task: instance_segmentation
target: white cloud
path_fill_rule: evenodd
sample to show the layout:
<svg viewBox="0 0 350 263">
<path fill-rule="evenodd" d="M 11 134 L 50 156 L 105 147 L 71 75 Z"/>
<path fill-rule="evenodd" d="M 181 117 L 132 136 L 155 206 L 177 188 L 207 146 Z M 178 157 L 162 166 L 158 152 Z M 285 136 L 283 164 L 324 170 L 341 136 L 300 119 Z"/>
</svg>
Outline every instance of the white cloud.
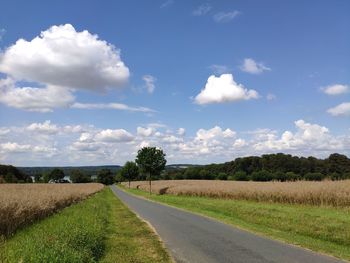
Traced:
<svg viewBox="0 0 350 263">
<path fill-rule="evenodd" d="M 0 128 L 0 136 L 3 136 L 9 133 L 10 133 L 11 130 L 7 128 Z"/>
<path fill-rule="evenodd" d="M 137 127 L 137 134 L 143 137 L 147 137 L 151 136 L 154 132 L 154 129 L 150 127 L 146 128 L 141 127 Z"/>
<path fill-rule="evenodd" d="M 0 102 L 8 106 L 20 109 L 31 111 L 47 112 L 51 111 L 55 108 L 64 107 L 69 107 L 73 102 L 75 98 L 68 89 L 50 85 L 45 88 L 21 87 L 20 88 L 15 86 L 15 82 L 9 78 L 6 79 L 0 79 Z"/>
<path fill-rule="evenodd" d="M 173 4 L 174 2 L 174 0 L 166 0 L 166 1 L 162 3 L 160 7 L 161 9 L 164 8 L 165 8 Z"/>
<path fill-rule="evenodd" d="M 54 134 L 58 133 L 59 129 L 55 124 L 51 124 L 51 122 L 52 121 L 48 120 L 42 123 L 33 123 L 29 125 L 26 129 L 29 131 L 41 133 L 46 134 Z"/>
<path fill-rule="evenodd" d="M 0 148 L 2 152 L 19 153 L 27 152 L 30 151 L 31 147 L 31 146 L 27 144 L 23 145 L 19 144 L 15 142 L 6 142 L 8 143 L 4 143 L 0 144 Z"/>
<path fill-rule="evenodd" d="M 199 141 L 208 141 L 208 140 L 220 137 L 223 138 L 231 138 L 235 137 L 236 133 L 230 129 L 222 130 L 221 127 L 217 126 L 214 127 L 214 128 L 207 130 L 203 129 L 199 129 L 196 134 L 196 138 L 195 139 Z"/>
<path fill-rule="evenodd" d="M 155 83 L 157 79 L 154 76 L 150 75 L 144 75 L 142 78 L 145 83 L 145 87 L 146 87 L 148 93 L 152 94 L 154 92 L 155 88 Z"/>
<path fill-rule="evenodd" d="M 340 115 L 346 116 L 350 116 L 350 102 L 345 102 L 327 110 L 327 112 L 334 116 L 342 116 Z"/>
<path fill-rule="evenodd" d="M 235 11 L 229 12 L 222 12 L 216 13 L 213 17 L 214 21 L 218 23 L 225 23 L 230 21 L 242 13 L 236 10 Z"/>
<path fill-rule="evenodd" d="M 108 129 L 102 130 L 89 125 L 65 125 L 45 122 L 33 124 L 34 131 L 28 132 L 27 127 L 32 125 L 20 127 L 1 127 L 0 130 L 6 131 L 4 136 L 0 136 L 0 154 L 2 163 L 11 163 L 17 165 L 81 165 L 104 164 L 121 164 L 128 160 L 134 159 L 138 149 L 144 146 L 154 146 L 164 149 L 169 163 L 208 163 L 229 161 L 237 157 L 281 152 L 304 156 L 327 157 L 330 153 L 337 152 L 350 155 L 350 133 L 336 136 L 331 134 L 328 128 L 322 125 L 297 119 L 294 123 L 294 129 L 280 132 L 269 129 L 259 129 L 252 132 L 246 132 L 236 133 L 233 129 L 216 126 L 208 129 L 199 128 L 194 135 L 179 135 L 179 129 L 168 129 L 164 133 L 154 132 L 146 137 L 141 133 L 132 134 L 124 129 Z M 47 130 L 51 131 L 51 127 L 55 127 L 60 131 L 46 136 L 33 136 L 33 132 L 41 133 Z"/>
<path fill-rule="evenodd" d="M 226 73 L 228 73 L 231 69 L 225 65 L 222 65 L 214 64 L 209 67 L 215 74 L 216 74 L 220 75 Z"/>
<path fill-rule="evenodd" d="M 350 90 L 349 86 L 347 85 L 337 84 L 333 84 L 335 85 L 330 85 L 326 87 L 321 88 L 321 89 L 325 94 L 330 95 L 338 95 L 348 93 Z"/>
<path fill-rule="evenodd" d="M 114 129 L 116 130 L 109 129 L 105 129 L 107 130 L 103 130 L 95 135 L 94 139 L 97 141 L 104 142 L 112 142 L 110 143 L 117 142 L 128 142 L 133 140 L 134 138 L 132 134 L 123 129 Z"/>
<path fill-rule="evenodd" d="M 186 132 L 187 131 L 183 128 L 179 128 L 177 131 L 177 134 L 180 136 L 184 136 Z"/>
<path fill-rule="evenodd" d="M 253 74 L 260 74 L 264 72 L 265 71 L 270 71 L 271 69 L 263 64 L 264 63 L 259 63 L 254 60 L 250 58 L 245 58 L 243 63 L 240 67 L 242 71 Z"/>
<path fill-rule="evenodd" d="M 192 13 L 194 16 L 202 16 L 207 14 L 212 8 L 212 6 L 210 4 L 206 3 L 204 4 L 203 4 L 197 7 Z"/>
<path fill-rule="evenodd" d="M 200 93 L 195 97 L 195 103 L 200 104 L 220 103 L 237 101 L 244 100 L 257 99 L 259 95 L 255 90 L 249 90 L 245 88 L 242 84 L 237 84 L 234 80 L 232 74 L 223 74 L 219 77 L 212 75 L 208 79 L 204 89 L 202 89 Z"/>
<path fill-rule="evenodd" d="M 246 146 L 247 143 L 246 142 L 244 139 L 239 138 L 235 140 L 233 144 L 233 147 L 236 148 L 241 148 L 245 146 Z"/>
<path fill-rule="evenodd" d="M 134 112 L 142 112 L 149 113 L 156 112 L 156 111 L 146 107 L 132 107 L 124 104 L 118 103 L 77 103 L 79 102 L 72 104 L 71 108 L 80 109 L 107 109 L 122 110 Z"/>
<path fill-rule="evenodd" d="M 69 24 L 64 25 L 53 26 L 30 41 L 20 39 L 13 45 L 7 48 L 1 56 L 0 63 L 0 72 L 5 73 L 18 80 L 24 80 L 62 87 L 80 89 L 97 90 L 97 91 L 112 87 L 118 87 L 126 82 L 129 76 L 129 70 L 120 58 L 120 51 L 110 44 L 103 40 L 99 40 L 97 35 L 92 35 L 86 30 L 78 33 L 73 26 Z"/>
</svg>

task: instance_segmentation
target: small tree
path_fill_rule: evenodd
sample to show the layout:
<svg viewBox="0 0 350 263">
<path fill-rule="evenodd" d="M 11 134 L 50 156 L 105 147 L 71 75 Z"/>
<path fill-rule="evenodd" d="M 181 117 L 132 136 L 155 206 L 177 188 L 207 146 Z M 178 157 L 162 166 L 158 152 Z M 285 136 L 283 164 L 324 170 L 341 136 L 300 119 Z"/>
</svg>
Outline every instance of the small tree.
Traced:
<svg viewBox="0 0 350 263">
<path fill-rule="evenodd" d="M 160 149 L 158 149 L 155 147 L 143 147 L 143 148 L 139 150 L 137 155 L 136 160 L 135 160 L 141 171 L 147 174 L 149 182 L 149 191 L 151 195 L 151 186 L 152 176 L 159 176 L 162 170 L 164 170 L 166 164 L 166 160 L 165 158 L 166 154 Z"/>
<path fill-rule="evenodd" d="M 64 178 L 65 174 L 64 173 L 61 169 L 56 168 L 52 170 L 49 175 L 49 178 L 56 181 Z"/>
<path fill-rule="evenodd" d="M 114 180 L 114 178 L 112 172 L 108 169 L 104 169 L 100 170 L 97 176 L 97 181 L 101 183 L 106 185 L 110 185 L 113 184 Z"/>
<path fill-rule="evenodd" d="M 74 183 L 86 183 L 91 182 L 91 177 L 85 174 L 79 170 L 77 169 L 76 169 L 72 171 L 70 175 L 70 180 Z"/>
<path fill-rule="evenodd" d="M 128 181 L 129 185 L 129 189 L 130 187 L 130 181 L 131 181 L 137 178 L 139 174 L 139 169 L 135 162 L 127 161 L 121 170 L 120 173 L 123 179 L 124 178 Z"/>
</svg>

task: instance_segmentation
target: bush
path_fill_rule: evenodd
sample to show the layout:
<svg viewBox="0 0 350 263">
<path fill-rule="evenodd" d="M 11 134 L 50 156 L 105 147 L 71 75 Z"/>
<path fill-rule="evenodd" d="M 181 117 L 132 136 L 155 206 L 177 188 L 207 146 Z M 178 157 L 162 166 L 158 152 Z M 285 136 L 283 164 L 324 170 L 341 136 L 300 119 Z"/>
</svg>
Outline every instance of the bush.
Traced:
<svg viewBox="0 0 350 263">
<path fill-rule="evenodd" d="M 243 171 L 240 171 L 236 172 L 233 176 L 234 180 L 239 181 L 248 181 L 249 179 L 248 174 L 247 176 L 246 172 Z"/>
<path fill-rule="evenodd" d="M 287 172 L 286 175 L 287 180 L 290 181 L 295 181 L 301 179 L 301 177 L 293 172 Z"/>
<path fill-rule="evenodd" d="M 275 180 L 279 181 L 284 182 L 288 180 L 288 178 L 287 174 L 279 171 L 280 172 L 276 172 L 273 176 Z"/>
<path fill-rule="evenodd" d="M 320 180 L 324 179 L 324 175 L 318 172 L 314 173 L 308 173 L 304 175 L 304 179 L 310 181 L 322 181 Z"/>
<path fill-rule="evenodd" d="M 271 181 L 273 179 L 273 175 L 269 172 L 264 170 L 256 172 L 254 172 L 252 173 L 251 178 L 254 181 Z"/>
<path fill-rule="evenodd" d="M 220 180 L 227 180 L 227 174 L 222 172 L 218 174 L 216 178 Z"/>
</svg>

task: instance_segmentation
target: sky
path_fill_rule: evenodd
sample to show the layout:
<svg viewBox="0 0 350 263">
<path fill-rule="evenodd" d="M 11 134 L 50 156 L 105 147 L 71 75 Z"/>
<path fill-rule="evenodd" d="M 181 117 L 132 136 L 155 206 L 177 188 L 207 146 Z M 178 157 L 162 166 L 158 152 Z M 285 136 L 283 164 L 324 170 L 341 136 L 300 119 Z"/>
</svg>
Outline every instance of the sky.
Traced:
<svg viewBox="0 0 350 263">
<path fill-rule="evenodd" d="M 229 161 L 238 157 L 282 152 L 299 156 L 313 156 L 324 158 L 334 152 L 350 155 L 350 2 L 345 0 L 313 1 L 191 1 L 169 0 L 139 1 L 31 1 L 1 0 L 0 8 L 0 163 L 21 166 L 44 166 L 121 164 L 134 159 L 139 149 L 146 146 L 161 147 L 167 155 L 168 164 L 182 163 L 203 164 Z"/>
</svg>

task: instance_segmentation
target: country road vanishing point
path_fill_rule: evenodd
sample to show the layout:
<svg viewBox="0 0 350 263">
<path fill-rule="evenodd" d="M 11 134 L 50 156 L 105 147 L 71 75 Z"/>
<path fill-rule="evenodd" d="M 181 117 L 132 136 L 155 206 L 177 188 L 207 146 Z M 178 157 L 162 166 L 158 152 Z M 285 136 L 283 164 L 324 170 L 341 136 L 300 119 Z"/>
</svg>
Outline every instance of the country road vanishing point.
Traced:
<svg viewBox="0 0 350 263">
<path fill-rule="evenodd" d="M 311 251 L 266 238 L 251 233 L 203 216 L 198 215 L 131 195 L 113 185 L 111 187 L 116 196 L 122 200 L 129 208 L 144 220 L 150 223 L 154 228 L 164 243 L 166 247 L 176 262 L 205 263 L 217 263 L 233 262 L 237 263 L 278 262 L 323 263 L 342 262 L 334 258 L 312 252 Z"/>
</svg>

